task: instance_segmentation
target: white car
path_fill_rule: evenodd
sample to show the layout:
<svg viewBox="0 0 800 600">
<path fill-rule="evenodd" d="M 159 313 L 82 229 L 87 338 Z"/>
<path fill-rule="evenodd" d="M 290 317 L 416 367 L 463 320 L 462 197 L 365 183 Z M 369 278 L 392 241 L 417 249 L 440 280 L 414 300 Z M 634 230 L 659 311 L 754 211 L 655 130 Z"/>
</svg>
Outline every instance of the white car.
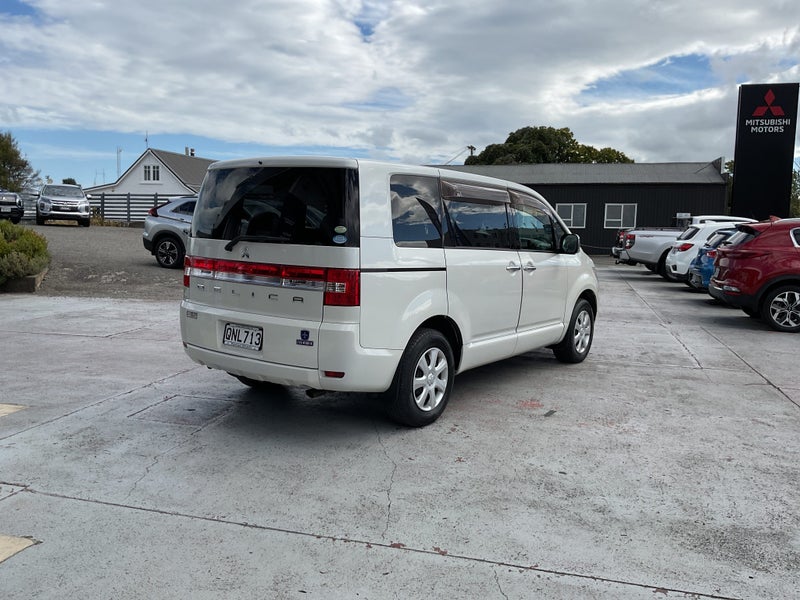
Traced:
<svg viewBox="0 0 800 600">
<path fill-rule="evenodd" d="M 690 278 L 690 264 L 704 244 L 713 234 L 720 230 L 733 228 L 737 223 L 756 222 L 752 219 L 741 218 L 740 220 L 723 222 L 709 222 L 689 226 L 680 234 L 667 255 L 665 261 L 665 269 L 668 280 L 675 281 L 682 281 L 687 282 Z"/>
<path fill-rule="evenodd" d="M 340 158 L 274 157 L 213 163 L 208 169 L 195 209 L 185 268 L 180 320 L 184 349 L 195 362 L 227 372 L 253 388 L 266 383 L 307 387 L 312 395 L 323 391 L 386 392 L 387 409 L 394 420 L 412 427 L 435 421 L 447 405 L 456 373 L 547 346 L 561 362 L 582 362 L 591 347 L 598 302 L 598 285 L 592 262 L 550 205 L 532 189 L 512 182 L 434 168 Z"/>
<path fill-rule="evenodd" d="M 90 196 L 86 195 L 80 186 L 68 184 L 45 184 L 38 194 L 36 204 L 36 225 L 44 225 L 47 220 L 76 220 L 81 226 L 89 227 L 91 221 Z"/>
</svg>

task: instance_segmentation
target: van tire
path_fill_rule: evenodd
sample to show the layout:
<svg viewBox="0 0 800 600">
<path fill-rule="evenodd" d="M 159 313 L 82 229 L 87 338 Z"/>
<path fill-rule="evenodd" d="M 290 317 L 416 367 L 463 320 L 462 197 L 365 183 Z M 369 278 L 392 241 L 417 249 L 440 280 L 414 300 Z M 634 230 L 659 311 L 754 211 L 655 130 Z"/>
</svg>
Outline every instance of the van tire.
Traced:
<svg viewBox="0 0 800 600">
<path fill-rule="evenodd" d="M 555 356 L 560 362 L 569 363 L 580 363 L 585 359 L 589 352 L 593 340 L 595 316 L 591 304 L 584 298 L 578 300 L 573 310 L 566 333 L 562 341 L 552 347 Z"/>
<path fill-rule="evenodd" d="M 411 338 L 402 356 L 387 398 L 387 411 L 390 417 L 397 422 L 410 427 L 421 427 L 434 422 L 443 412 L 449 399 L 455 374 L 455 367 L 452 349 L 448 340 L 438 331 L 430 329 L 419 329 Z"/>
</svg>

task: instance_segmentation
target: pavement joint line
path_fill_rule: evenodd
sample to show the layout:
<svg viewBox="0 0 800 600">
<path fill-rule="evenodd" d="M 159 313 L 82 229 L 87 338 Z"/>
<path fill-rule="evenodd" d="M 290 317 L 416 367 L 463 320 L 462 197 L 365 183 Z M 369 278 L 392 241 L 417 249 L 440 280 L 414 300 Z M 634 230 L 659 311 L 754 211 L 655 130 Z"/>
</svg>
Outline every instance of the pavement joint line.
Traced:
<svg viewBox="0 0 800 600">
<path fill-rule="evenodd" d="M 742 597 L 692 591 L 617 579 L 595 575 L 590 575 L 540 567 L 538 564 L 526 565 L 465 555 L 453 554 L 439 548 L 430 550 L 410 547 L 398 542 L 385 543 L 328 535 L 318 534 L 297 530 L 218 518 L 145 507 L 123 504 L 115 502 L 77 497 L 25 487 L 23 491 L 35 495 L 102 506 L 131 510 L 139 512 L 206 522 L 310 538 L 326 541 L 354 544 L 369 549 L 376 548 L 412 553 L 492 566 L 551 575 L 638 588 L 666 595 L 670 593 L 682 594 L 686 597 L 703 598 L 713 600 L 743 600 Z"/>
<path fill-rule="evenodd" d="M 727 345 L 724 341 L 720 340 L 717 336 L 703 328 L 708 334 L 733 354 L 746 365 L 751 371 L 755 373 L 768 385 L 776 391 L 783 397 L 798 408 L 800 408 L 800 404 L 785 393 L 780 387 L 775 384 L 768 378 L 756 369 L 744 358 L 732 348 Z"/>
<path fill-rule="evenodd" d="M 0 441 L 6 440 L 40 427 L 54 423 L 89 409 L 99 406 L 106 402 L 115 400 L 164 382 L 174 377 L 184 374 L 202 367 L 194 365 L 190 367 L 168 375 L 162 378 L 118 393 L 114 395 L 102 398 L 64 414 L 34 424 L 29 427 L 16 431 L 4 437 L 0 437 Z"/>
</svg>

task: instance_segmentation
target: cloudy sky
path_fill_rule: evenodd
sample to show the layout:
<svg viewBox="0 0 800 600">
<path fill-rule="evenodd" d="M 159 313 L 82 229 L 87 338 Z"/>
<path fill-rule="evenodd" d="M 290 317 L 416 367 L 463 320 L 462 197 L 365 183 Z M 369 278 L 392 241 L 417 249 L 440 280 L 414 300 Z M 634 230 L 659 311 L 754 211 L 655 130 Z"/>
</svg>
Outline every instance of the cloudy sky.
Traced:
<svg viewBox="0 0 800 600">
<path fill-rule="evenodd" d="M 800 3 L 796 0 L 728 0 L 721 2 L 638 0 L 226 0 L 136 0 L 0 0 L 0 131 L 10 131 L 33 167 L 57 181 L 72 176 L 85 186 L 114 181 L 148 146 L 178 152 L 193 146 L 198 156 L 215 159 L 278 154 L 321 154 L 378 158 L 414 163 L 463 163 L 469 144 L 481 150 L 488 144 L 504 141 L 509 132 L 525 126 L 569 127 L 582 144 L 619 149 L 637 162 L 710 161 L 720 156 L 732 159 L 739 84 L 800 82 Z"/>
</svg>

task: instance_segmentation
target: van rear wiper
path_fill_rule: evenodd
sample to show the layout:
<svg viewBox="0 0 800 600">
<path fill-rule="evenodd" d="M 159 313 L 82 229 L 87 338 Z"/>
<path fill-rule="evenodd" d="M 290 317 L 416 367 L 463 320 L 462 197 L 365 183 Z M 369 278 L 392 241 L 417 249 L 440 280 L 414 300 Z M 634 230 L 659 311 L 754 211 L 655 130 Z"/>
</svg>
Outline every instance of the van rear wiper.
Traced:
<svg viewBox="0 0 800 600">
<path fill-rule="evenodd" d="M 230 252 L 238 243 L 243 241 L 258 242 L 269 242 L 286 243 L 290 239 L 283 236 L 255 235 L 241 235 L 235 237 L 227 243 L 224 247 L 225 250 Z"/>
</svg>

